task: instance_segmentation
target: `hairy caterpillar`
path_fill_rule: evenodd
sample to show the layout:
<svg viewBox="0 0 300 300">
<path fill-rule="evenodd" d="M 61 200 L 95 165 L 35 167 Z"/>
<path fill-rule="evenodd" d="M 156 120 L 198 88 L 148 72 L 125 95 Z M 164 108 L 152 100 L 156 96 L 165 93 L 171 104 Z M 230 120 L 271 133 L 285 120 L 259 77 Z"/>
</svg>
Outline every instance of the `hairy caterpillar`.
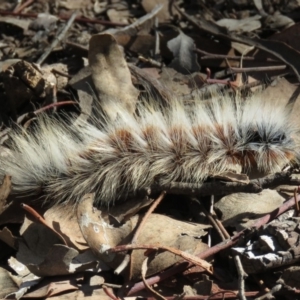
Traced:
<svg viewBox="0 0 300 300">
<path fill-rule="evenodd" d="M 12 175 L 13 193 L 26 193 L 44 190 L 48 200 L 54 203 L 67 202 L 78 203 L 85 193 L 95 192 L 97 204 L 108 204 L 127 194 L 149 186 L 158 178 L 164 182 L 180 181 L 185 182 L 202 182 L 210 176 L 238 168 L 246 172 L 255 167 L 260 171 L 268 173 L 277 171 L 297 160 L 297 151 L 299 146 L 298 129 L 290 120 L 290 108 L 269 101 L 265 102 L 257 96 L 246 99 L 225 95 L 214 98 L 210 101 L 198 101 L 187 106 L 175 99 L 167 109 L 153 104 L 139 104 L 135 114 L 131 114 L 125 110 L 119 109 L 115 121 L 107 120 L 103 123 L 94 119 L 94 124 L 87 123 L 68 126 L 46 117 L 40 119 L 33 133 L 16 132 L 12 134 L 13 146 L 9 155 L 1 158 L 0 173 Z"/>
</svg>

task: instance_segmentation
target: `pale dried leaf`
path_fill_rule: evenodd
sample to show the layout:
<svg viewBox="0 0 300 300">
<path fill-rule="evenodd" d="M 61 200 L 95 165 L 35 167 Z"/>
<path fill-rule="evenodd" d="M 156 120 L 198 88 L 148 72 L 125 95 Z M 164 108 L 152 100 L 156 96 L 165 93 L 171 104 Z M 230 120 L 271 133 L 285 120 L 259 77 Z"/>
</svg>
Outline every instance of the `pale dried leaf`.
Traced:
<svg viewBox="0 0 300 300">
<path fill-rule="evenodd" d="M 246 55 L 256 47 L 252 46 L 251 46 L 244 44 L 236 42 L 231 42 L 231 44 L 232 48 L 236 50 L 236 51 L 242 55 Z"/>
<path fill-rule="evenodd" d="M 283 270 L 283 272 L 281 276 L 281 279 L 284 283 L 286 285 L 293 289 L 300 289 L 300 266 L 292 266 Z"/>
<path fill-rule="evenodd" d="M 4 227 L 3 230 L 0 230 L 0 240 L 1 240 L 11 247 L 11 248 L 16 249 L 17 239 L 19 239 L 15 237 L 7 227 Z"/>
<path fill-rule="evenodd" d="M 119 227 L 114 227 L 105 221 L 102 217 L 103 213 L 92 208 L 93 198 L 93 194 L 88 194 L 81 201 L 77 211 L 78 217 L 78 222 L 85 238 L 90 247 L 97 255 L 100 258 L 115 269 L 123 259 L 124 254 L 107 252 L 107 250 L 115 246 L 129 243 L 140 218 L 141 217 L 137 215 L 133 217 L 123 225 Z M 204 244 L 198 239 L 206 232 L 202 229 L 207 227 L 207 225 L 197 225 L 178 221 L 162 215 L 152 214 L 149 217 L 137 241 L 137 245 L 159 245 L 167 247 L 172 247 L 191 254 L 197 253 L 201 244 L 202 250 L 208 246 Z M 181 258 L 165 251 L 156 256 L 149 266 L 149 275 L 162 270 L 179 261 Z M 132 272 L 134 278 L 140 276 L 141 265 L 144 259 L 144 250 L 135 250 L 133 253 L 133 260 Z"/>
<path fill-rule="evenodd" d="M 195 44 L 193 39 L 186 35 L 180 30 L 178 36 L 171 40 L 167 42 L 168 48 L 172 51 L 174 58 L 169 66 L 180 72 L 184 74 L 188 74 L 200 71 L 200 67 L 197 60 L 197 54 L 193 51 L 196 49 Z"/>
<path fill-rule="evenodd" d="M 106 11 L 106 13 L 108 17 L 111 22 L 120 23 L 128 24 L 128 21 L 131 15 L 129 11 L 127 10 L 116 10 L 115 8 L 111 8 Z"/>
<path fill-rule="evenodd" d="M 8 295 L 6 296 L 9 297 L 13 297 L 17 299 L 19 299 L 24 296 L 27 292 L 29 290 L 36 285 L 43 279 L 31 273 L 27 267 L 19 261 L 13 257 L 11 257 L 8 261 L 10 267 L 15 271 L 17 275 L 11 274 L 12 273 L 9 274 L 12 280 L 18 285 L 19 289 Z"/>
<path fill-rule="evenodd" d="M 60 206 L 55 206 L 46 211 L 44 215 L 45 220 L 49 226 L 51 226 L 53 229 L 61 234 L 67 242 L 68 246 L 74 247 L 76 249 L 80 251 L 85 250 L 88 248 L 83 237 L 77 221 L 76 215 L 74 213 L 74 207 L 65 206 L 63 210 Z"/>
<path fill-rule="evenodd" d="M 9 294 L 16 292 L 18 290 L 18 286 L 17 285 L 12 279 L 9 273 L 6 269 L 0 267 L 0 298 L 3 299 Z"/>
<path fill-rule="evenodd" d="M 29 19 L 19 18 L 7 16 L 0 16 L 0 23 L 5 23 L 13 25 L 25 31 L 28 29 L 29 25 L 32 22 Z"/>
<path fill-rule="evenodd" d="M 11 191 L 11 176 L 5 175 L 3 179 L 3 181 L 0 187 L 0 213 L 1 213 L 6 209 L 8 205 L 7 201 L 7 197 L 8 197 Z"/>
<path fill-rule="evenodd" d="M 169 20 L 170 19 L 169 6 L 169 1 L 167 0 L 142 0 L 141 4 L 146 12 L 148 13 L 152 11 L 157 5 L 161 4 L 163 5 L 162 9 L 158 12 L 157 17 L 160 22 L 165 22 Z"/>
<path fill-rule="evenodd" d="M 57 3 L 57 5 L 61 8 L 65 8 L 70 10 L 81 9 L 87 8 L 88 6 L 92 7 L 92 2 L 89 0 L 62 0 Z"/>
<path fill-rule="evenodd" d="M 58 280 L 52 277 L 51 279 L 45 280 L 34 289 L 34 291 L 28 293 L 23 297 L 24 299 L 29 298 L 46 298 L 61 294 L 62 293 L 71 292 L 79 289 L 75 281 L 74 283 L 74 278 L 70 279 L 62 280 Z"/>
<path fill-rule="evenodd" d="M 276 13 L 272 15 L 268 15 L 266 19 L 264 21 L 265 24 L 264 25 L 272 29 L 278 29 L 287 28 L 294 25 L 295 23 L 292 19 L 284 15 L 277 11 Z"/>
<path fill-rule="evenodd" d="M 113 36 L 108 34 L 100 34 L 98 35 L 94 35 L 90 40 L 88 57 L 94 85 L 98 97 L 101 102 L 101 106 L 107 113 L 110 116 L 114 119 L 116 115 L 116 111 L 115 105 L 120 106 L 132 113 L 134 112 L 137 99 L 139 93 L 132 83 L 131 79 L 131 75 L 124 57 Z"/>
<path fill-rule="evenodd" d="M 267 189 L 257 194 L 240 193 L 236 193 L 223 197 L 220 201 L 215 204 L 215 208 L 221 212 L 222 216 L 221 220 L 225 226 L 234 226 L 238 227 L 243 225 L 241 224 L 250 219 L 255 219 L 272 211 L 278 207 L 284 202 L 284 198 L 279 195 L 277 191 Z"/>
<path fill-rule="evenodd" d="M 38 14 L 36 19 L 35 19 L 30 23 L 29 28 L 36 31 L 41 30 L 50 31 L 55 29 L 56 28 L 56 24 L 58 20 L 59 19 L 55 16 L 48 13 L 42 13 Z"/>
<path fill-rule="evenodd" d="M 260 28 L 261 26 L 261 21 L 260 23 L 261 16 L 257 15 L 251 17 L 238 20 L 234 19 L 229 19 L 225 18 L 220 20 L 215 23 L 219 25 L 219 26 L 226 27 L 229 31 L 233 32 L 233 31 L 237 33 L 250 32 Z"/>
</svg>

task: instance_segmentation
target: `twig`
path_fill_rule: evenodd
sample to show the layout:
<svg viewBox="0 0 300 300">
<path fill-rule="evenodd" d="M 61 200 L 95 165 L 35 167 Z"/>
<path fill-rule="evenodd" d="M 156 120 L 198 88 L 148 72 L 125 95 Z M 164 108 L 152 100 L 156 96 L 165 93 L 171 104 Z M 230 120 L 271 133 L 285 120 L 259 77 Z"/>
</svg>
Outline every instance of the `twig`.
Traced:
<svg viewBox="0 0 300 300">
<path fill-rule="evenodd" d="M 151 66 L 159 68 L 162 68 L 163 64 L 162 63 L 155 60 L 151 58 L 145 58 L 144 56 L 140 55 L 139 54 L 138 59 L 141 61 L 146 63 L 151 64 Z"/>
<path fill-rule="evenodd" d="M 40 58 L 38 59 L 37 64 L 41 65 L 49 55 L 52 51 L 58 44 L 58 43 L 62 41 L 68 31 L 75 20 L 76 17 L 78 13 L 76 10 L 71 16 L 70 18 L 64 27 L 58 35 L 53 41 Z"/>
<path fill-rule="evenodd" d="M 232 71 L 234 73 L 253 72 L 262 72 L 269 71 L 280 70 L 284 70 L 288 67 L 285 65 L 279 65 L 277 66 L 272 66 L 256 67 L 242 68 L 230 67 L 230 71 Z"/>
<path fill-rule="evenodd" d="M 37 115 L 49 109 L 60 106 L 73 104 L 74 105 L 78 105 L 78 103 L 74 101 L 70 100 L 71 101 L 63 101 L 55 103 L 52 103 L 46 106 L 40 108 L 32 112 L 29 112 L 22 115 L 18 117 L 17 122 L 17 124 L 26 124 L 27 128 L 29 124 L 28 121 L 35 117 Z M 0 136 L 1 138 L 1 134 Z"/>
<path fill-rule="evenodd" d="M 239 240 L 245 233 L 247 229 L 244 229 L 233 236 L 232 238 L 222 242 L 198 254 L 198 257 L 204 259 L 221 251 L 222 250 L 229 248 L 236 244 Z M 294 196 L 292 198 L 270 213 L 257 220 L 252 227 L 257 229 L 266 224 L 294 206 Z M 147 279 L 148 284 L 152 285 L 153 284 L 168 278 L 178 273 L 182 272 L 188 268 L 192 266 L 192 264 L 186 262 L 182 262 L 157 275 Z M 138 282 L 128 291 L 128 296 L 133 294 L 145 288 L 143 282 Z M 300 201 L 300 195 L 297 196 L 297 201 Z"/>
<path fill-rule="evenodd" d="M 206 73 L 207 73 L 206 77 L 204 81 L 209 84 L 216 84 L 216 83 L 232 86 L 233 81 L 231 81 L 227 79 L 221 79 L 211 78 L 211 70 L 208 68 L 206 68 Z"/>
<path fill-rule="evenodd" d="M 168 300 L 164 297 L 159 293 L 154 290 L 147 282 L 146 278 L 146 273 L 148 268 L 148 264 L 150 259 L 149 257 L 146 257 L 142 264 L 142 270 L 141 274 L 142 276 L 142 280 L 145 285 L 146 289 L 155 296 L 156 299 L 164 300 Z"/>
<path fill-rule="evenodd" d="M 159 197 L 154 201 L 141 221 L 138 226 L 135 232 L 131 241 L 131 244 L 136 244 L 138 237 L 146 222 L 149 216 L 163 199 L 166 193 L 166 192 L 163 191 Z M 132 259 L 128 253 L 124 258 L 120 265 L 115 269 L 114 273 L 116 274 L 120 274 L 127 266 L 130 262 L 130 267 L 129 278 L 131 278 L 132 270 L 132 264 L 133 266 Z"/>
<path fill-rule="evenodd" d="M 225 237 L 227 239 L 231 238 L 230 237 L 229 233 L 227 231 L 220 220 L 216 218 L 216 215 L 214 216 L 213 217 L 218 227 Z"/>
<path fill-rule="evenodd" d="M 147 212 L 142 219 L 135 232 L 131 242 L 132 244 L 136 244 L 137 242 L 138 236 L 139 236 L 141 231 L 144 227 L 145 224 L 149 217 L 165 196 L 166 192 L 164 190 L 157 199 L 152 203 Z M 134 265 L 132 253 L 131 251 L 130 264 L 129 279 L 133 278 L 132 277 L 133 265 Z"/>
<path fill-rule="evenodd" d="M 25 1 L 23 4 L 16 6 L 16 7 L 13 11 L 13 13 L 19 14 L 22 11 L 27 7 L 35 1 L 33 0 L 29 0 Z"/>
<path fill-rule="evenodd" d="M 174 4 L 173 6 L 180 14 L 183 17 L 194 26 L 200 30 L 207 32 L 211 34 L 228 40 L 242 43 L 253 46 L 266 52 L 271 54 L 277 58 L 281 61 L 285 63 L 292 69 L 299 83 L 300 81 L 300 63 L 293 57 L 299 57 L 299 53 L 294 49 L 283 43 L 276 41 L 272 41 L 260 39 L 252 39 L 245 36 L 236 34 L 227 30 L 227 29 L 216 24 L 208 21 L 203 18 L 201 19 L 197 19 L 197 21 L 188 14 L 181 10 L 178 5 Z"/>
<path fill-rule="evenodd" d="M 297 194 L 299 190 L 299 186 L 298 188 L 295 188 L 294 193 L 295 204 L 295 208 L 296 216 L 299 216 L 300 215 L 300 211 L 299 204 L 297 200 Z"/>
<path fill-rule="evenodd" d="M 70 78 L 68 79 L 72 78 L 72 76 L 68 74 L 58 70 L 54 68 L 53 68 L 51 72 L 55 75 L 55 74 L 59 75 L 63 77 Z"/>
<path fill-rule="evenodd" d="M 216 195 L 224 195 L 232 193 L 244 192 L 253 193 L 260 193 L 263 189 L 275 187 L 279 185 L 286 184 L 295 184 L 300 185 L 300 180 L 291 178 L 291 171 L 284 171 L 278 173 L 272 174 L 261 178 L 250 180 L 249 183 L 239 182 L 231 182 L 219 181 L 200 183 L 194 183 L 172 182 L 167 184 L 163 184 L 158 181 L 152 185 L 148 188 L 138 191 L 142 193 L 148 194 L 150 190 L 150 192 L 166 191 L 167 193 L 176 194 L 182 194 L 192 196 L 205 196 L 213 194 Z"/>
<path fill-rule="evenodd" d="M 271 299 L 269 298 L 271 297 L 275 297 L 273 296 L 274 294 L 275 293 L 281 290 L 283 286 L 282 284 L 278 284 L 272 288 L 271 291 L 262 296 L 255 298 L 255 300 Z"/>
<path fill-rule="evenodd" d="M 131 244 L 127 245 L 120 245 L 113 248 L 108 249 L 107 252 L 110 253 L 116 253 L 125 251 L 130 250 L 139 250 L 143 249 L 148 250 L 160 250 L 167 251 L 178 256 L 195 265 L 199 266 L 207 271 L 208 273 L 213 274 L 213 272 L 212 265 L 203 259 L 199 258 L 199 257 L 189 253 L 176 248 L 164 246 L 160 245 L 161 244 L 155 245 L 157 244 L 151 245 L 152 244 L 146 245 L 140 245 Z"/>
<path fill-rule="evenodd" d="M 163 7 L 162 3 L 158 5 L 156 5 L 152 10 L 152 11 L 142 17 L 138 19 L 133 23 L 125 27 L 120 29 L 116 29 L 112 28 L 104 31 L 101 33 L 109 33 L 114 34 L 131 30 L 131 31 L 134 30 L 137 32 L 139 31 L 142 24 L 155 17 L 158 13 Z"/>
<path fill-rule="evenodd" d="M 221 71 L 214 74 L 214 78 L 210 78 L 208 75 L 205 81 L 210 84 L 214 83 L 229 84 L 227 85 L 238 87 L 235 83 L 236 82 L 226 79 L 217 79 L 223 77 L 227 75 L 232 75 L 237 73 L 258 72 L 262 72 L 280 70 L 286 70 L 288 66 L 284 65 L 279 65 L 277 66 L 272 66 L 256 67 L 242 68 L 230 67 L 227 69 Z M 205 69 L 208 71 L 209 69 L 210 68 Z M 207 72 L 209 75 L 211 74 Z"/>
<path fill-rule="evenodd" d="M 30 215 L 34 217 L 37 222 L 43 225 L 49 229 L 53 232 L 61 239 L 65 246 L 67 243 L 63 236 L 53 228 L 52 227 L 48 225 L 44 218 L 36 211 L 33 208 L 26 204 L 22 203 L 21 206 L 21 207 L 29 213 L 30 213 Z"/>
<path fill-rule="evenodd" d="M 160 37 L 158 27 L 158 22 L 159 24 L 158 19 L 156 15 L 155 20 L 155 41 L 154 58 L 155 60 L 159 59 L 161 57 L 160 52 L 161 47 L 160 46 Z"/>
<path fill-rule="evenodd" d="M 128 24 L 116 22 L 112 22 L 107 20 L 102 20 L 85 18 L 81 17 L 76 17 L 75 22 L 90 23 L 94 24 L 92 23 L 99 24 L 109 26 L 117 26 L 121 27 L 128 26 Z M 17 13 L 9 11 L 0 10 L 0 15 L 9 15 L 27 18 L 37 18 L 38 14 L 28 13 Z M 70 17 L 65 15 L 58 15 L 57 17 L 61 20 L 69 20 Z"/>
<path fill-rule="evenodd" d="M 66 105 L 78 105 L 78 102 L 70 100 L 65 100 L 67 101 L 62 101 L 50 104 L 46 106 L 40 108 L 34 111 L 34 114 L 38 114 L 52 108 Z"/>
<path fill-rule="evenodd" d="M 124 257 L 122 261 L 116 269 L 115 267 L 114 274 L 118 275 L 127 267 L 130 262 L 130 254 L 127 253 Z"/>
<path fill-rule="evenodd" d="M 199 206 L 201 210 L 209 220 L 210 222 L 216 230 L 219 235 L 223 241 L 230 237 L 226 236 L 225 235 L 221 228 L 220 228 L 218 223 L 216 221 L 213 215 L 209 212 L 206 209 L 200 202 L 198 199 L 195 199 L 195 200 Z"/>
<path fill-rule="evenodd" d="M 221 299 L 228 298 L 224 295 L 227 293 L 228 293 L 236 298 L 236 292 L 234 291 L 217 291 L 219 292 L 214 293 L 207 298 L 207 300 L 210 300 L 214 298 L 212 297 L 217 297 L 215 296 L 219 295 L 223 298 Z"/>
<path fill-rule="evenodd" d="M 155 209 L 163 199 L 165 197 L 166 193 L 164 190 L 160 195 L 151 205 L 147 212 L 144 216 L 135 233 L 132 239 L 132 244 L 135 244 L 137 241 L 139 235 L 150 215 Z"/>
<path fill-rule="evenodd" d="M 213 213 L 213 208 L 215 203 L 214 203 L 215 201 L 215 197 L 213 193 L 210 197 L 209 212 L 210 216 L 212 211 Z M 212 229 L 210 228 L 209 227 L 208 232 L 207 244 L 210 248 L 212 244 Z M 219 228 L 216 223 L 215 229 L 216 227 L 217 229 L 218 231 L 219 229 Z M 222 239 L 222 240 L 226 240 L 225 239 L 224 235 Z M 221 234 L 223 235 L 223 233 Z M 214 179 L 213 180 L 214 182 Z"/>
<path fill-rule="evenodd" d="M 120 300 L 120 298 L 114 295 L 113 291 L 112 290 L 112 289 L 105 285 L 102 285 L 102 288 L 106 295 L 112 299 L 113 300 Z"/>
<path fill-rule="evenodd" d="M 241 300 L 247 300 L 245 296 L 245 281 L 244 281 L 248 276 L 246 272 L 244 271 L 239 255 L 235 255 L 234 258 L 234 259 L 238 274 L 238 281 L 239 291 L 238 295 L 240 299 Z"/>
<path fill-rule="evenodd" d="M 118 284 L 110 283 L 106 282 L 101 286 L 105 285 L 104 286 L 115 289 L 119 289 L 122 288 L 122 285 Z"/>
<path fill-rule="evenodd" d="M 206 59 L 222 59 L 235 60 L 240 61 L 241 59 L 241 56 L 234 56 L 218 54 L 210 53 L 203 50 L 197 48 L 197 49 L 194 50 L 195 52 L 206 55 L 207 56 L 200 57 L 201 60 Z M 242 60 L 243 59 L 244 60 L 252 61 L 257 60 L 255 57 L 247 56 L 243 56 Z M 277 62 L 278 60 L 271 59 L 270 57 L 263 61 L 272 62 Z"/>
</svg>

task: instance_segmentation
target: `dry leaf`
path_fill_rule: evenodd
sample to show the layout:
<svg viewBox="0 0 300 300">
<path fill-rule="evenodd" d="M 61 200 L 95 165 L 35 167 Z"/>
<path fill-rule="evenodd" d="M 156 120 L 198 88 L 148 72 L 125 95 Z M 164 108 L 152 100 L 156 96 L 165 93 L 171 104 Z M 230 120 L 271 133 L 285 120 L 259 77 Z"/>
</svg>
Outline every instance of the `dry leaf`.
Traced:
<svg viewBox="0 0 300 300">
<path fill-rule="evenodd" d="M 31 22 L 29 19 L 18 18 L 7 16 L 1 16 L 0 19 L 0 23 L 6 23 L 15 26 L 14 30 L 16 31 L 22 29 L 22 31 L 26 31 L 28 28 Z"/>
<path fill-rule="evenodd" d="M 0 298 L 3 299 L 9 294 L 16 292 L 18 289 L 18 287 L 16 283 L 14 282 L 9 273 L 7 270 L 1 267 L 0 268 Z"/>
<path fill-rule="evenodd" d="M 215 208 L 221 212 L 222 216 L 221 220 L 224 226 L 234 226 L 238 228 L 241 226 L 245 226 L 244 222 L 250 219 L 255 219 L 259 217 L 272 211 L 278 207 L 284 202 L 284 198 L 279 195 L 277 191 L 267 189 L 258 194 L 242 193 L 236 193 L 225 196 L 218 202 L 215 204 Z"/>
<path fill-rule="evenodd" d="M 233 31 L 237 33 L 250 32 L 260 28 L 261 26 L 261 21 L 260 23 L 261 16 L 260 15 L 256 15 L 251 17 L 238 20 L 234 19 L 229 19 L 225 18 L 218 21 L 215 23 L 221 26 L 226 27 L 229 31 Z"/>
<path fill-rule="evenodd" d="M 39 223 L 33 223 L 29 220 L 26 217 L 24 223 L 20 230 L 21 238 L 18 239 L 18 246 L 17 259 L 29 269 L 33 273 L 41 277 L 48 276 L 73 274 L 73 273 L 91 270 L 98 272 L 102 270 L 106 270 L 109 268 L 104 264 L 99 262 L 94 255 L 91 254 L 89 250 L 80 254 L 76 249 L 61 244 L 61 239 L 57 234 L 47 227 Z"/>
<path fill-rule="evenodd" d="M 10 274 L 10 276 L 15 283 L 16 283 L 19 288 L 17 291 L 12 292 L 12 293 L 7 295 L 7 298 L 13 297 L 14 298 L 19 299 L 30 289 L 38 284 L 38 283 L 43 279 L 31 273 L 27 267 L 23 264 L 13 257 L 11 257 L 8 261 L 10 268 L 14 270 L 17 275 L 13 274 Z"/>
<path fill-rule="evenodd" d="M 79 289 L 74 279 L 58 280 L 54 278 L 49 278 L 47 281 L 43 280 L 43 282 L 37 286 L 35 287 L 34 291 L 28 293 L 23 297 L 24 299 L 29 298 L 45 298 L 52 297 L 59 294 L 73 291 Z"/>
<path fill-rule="evenodd" d="M 93 83 L 100 101 L 101 101 L 101 107 L 114 119 L 117 112 L 115 106 L 124 108 L 133 113 L 135 109 L 135 106 L 139 92 L 133 85 L 131 79 L 131 75 L 124 57 L 113 36 L 108 34 L 98 34 L 100 35 L 95 35 L 90 39 L 89 50 L 89 63 L 92 74 Z"/>
<path fill-rule="evenodd" d="M 272 29 L 278 29 L 287 28 L 294 25 L 295 23 L 292 19 L 284 15 L 283 15 L 278 11 L 272 15 L 268 15 L 264 21 L 265 28 L 266 27 L 268 27 Z"/>
<path fill-rule="evenodd" d="M 56 28 L 56 24 L 58 20 L 59 19 L 55 16 L 51 14 L 47 13 L 41 13 L 39 14 L 38 14 L 36 19 L 35 19 L 30 23 L 29 28 L 36 31 L 41 30 L 50 31 L 55 29 Z"/>
<path fill-rule="evenodd" d="M 139 215 L 134 216 L 123 225 L 119 227 L 114 227 L 104 220 L 101 212 L 92 208 L 93 200 L 93 194 L 88 194 L 82 200 L 77 210 L 79 224 L 87 242 L 96 255 L 112 267 L 116 268 L 123 259 L 124 254 L 116 253 L 108 253 L 107 250 L 118 245 L 127 244 L 131 241 L 132 235 L 140 219 Z M 158 245 L 175 248 L 188 253 L 185 255 L 193 254 L 200 251 L 199 247 L 203 249 L 208 247 L 198 239 L 206 232 L 202 229 L 208 227 L 183 222 L 161 215 L 153 214 L 149 216 L 136 244 L 141 245 Z M 180 257 L 168 252 L 164 252 L 157 255 L 149 266 L 149 275 L 160 271 L 170 266 L 181 259 Z M 133 263 L 132 270 L 133 277 L 140 276 L 141 265 L 144 260 L 144 250 L 134 250 L 132 256 Z"/>
<path fill-rule="evenodd" d="M 300 289 L 300 266 L 292 266 L 283 270 L 281 277 L 281 279 L 284 283 L 286 285 L 293 289 Z"/>
<path fill-rule="evenodd" d="M 169 6 L 169 1 L 167 0 L 142 0 L 142 2 L 141 3 L 145 11 L 148 13 L 154 9 L 154 7 L 160 4 L 164 5 L 163 6 L 162 9 L 158 12 L 157 17 L 160 22 L 165 22 L 169 20 L 170 19 Z"/>
<path fill-rule="evenodd" d="M 13 235 L 10 230 L 6 227 L 4 227 L 3 230 L 0 230 L 0 240 L 1 240 L 12 248 L 15 249 L 17 249 L 17 242 L 18 238 L 14 236 Z"/>
<path fill-rule="evenodd" d="M 200 67 L 197 61 L 197 55 L 194 50 L 196 49 L 193 39 L 186 35 L 180 30 L 177 37 L 167 42 L 167 45 L 173 54 L 174 58 L 168 67 L 174 68 L 174 69 L 183 74 L 188 74 L 200 71 Z"/>
<path fill-rule="evenodd" d="M 8 206 L 7 199 L 11 191 L 11 176 L 5 175 L 3 179 L 3 181 L 0 187 L 0 215 Z"/>
<path fill-rule="evenodd" d="M 44 215 L 45 220 L 48 225 L 61 235 L 62 235 L 68 246 L 73 247 L 79 251 L 86 250 L 88 248 L 83 237 L 78 224 L 76 216 L 74 213 L 74 207 L 65 206 L 63 210 L 61 206 L 56 206 L 47 210 Z"/>
<path fill-rule="evenodd" d="M 62 0 L 57 3 L 57 5 L 61 8 L 65 8 L 70 10 L 81 9 L 86 9 L 89 5 L 91 8 L 93 4 L 92 3 L 90 0 Z"/>
</svg>

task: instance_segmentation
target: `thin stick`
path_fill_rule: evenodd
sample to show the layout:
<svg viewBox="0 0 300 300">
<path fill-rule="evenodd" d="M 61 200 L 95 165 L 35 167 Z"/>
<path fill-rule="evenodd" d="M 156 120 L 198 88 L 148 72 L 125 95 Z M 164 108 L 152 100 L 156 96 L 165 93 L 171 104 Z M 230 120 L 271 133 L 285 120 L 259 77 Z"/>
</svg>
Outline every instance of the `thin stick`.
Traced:
<svg viewBox="0 0 300 300">
<path fill-rule="evenodd" d="M 58 35 L 53 41 L 40 58 L 38 59 L 37 64 L 41 65 L 49 55 L 52 51 L 58 44 L 58 43 L 62 41 L 68 31 L 75 20 L 77 16 L 78 12 L 76 10 L 71 16 L 70 18 L 64 27 Z"/>
<path fill-rule="evenodd" d="M 23 10 L 34 2 L 34 0 L 28 0 L 26 1 L 22 4 L 17 6 L 13 11 L 13 13 L 17 13 L 16 14 L 21 13 L 22 10 L 23 12 Z"/>
<path fill-rule="evenodd" d="M 35 210 L 30 206 L 26 204 L 22 203 L 21 206 L 22 208 L 28 212 L 29 214 L 35 218 L 37 222 L 43 225 L 49 229 L 53 232 L 61 239 L 65 246 L 67 243 L 63 236 L 53 228 L 47 224 L 47 223 L 43 217 Z"/>
<path fill-rule="evenodd" d="M 240 299 L 241 300 L 247 300 L 245 296 L 245 278 L 248 277 L 248 274 L 244 271 L 239 255 L 235 255 L 234 258 L 235 263 L 238 273 L 238 281 L 239 291 L 238 295 Z"/>
<path fill-rule="evenodd" d="M 127 267 L 130 262 L 131 257 L 129 256 L 131 255 L 127 253 L 119 266 L 114 270 L 114 274 L 118 275 Z"/>
<path fill-rule="evenodd" d="M 111 288 L 105 285 L 102 285 L 102 288 L 105 293 L 110 299 L 115 300 L 120 300 L 120 298 L 114 295 L 114 294 Z"/>
<path fill-rule="evenodd" d="M 261 192 L 263 189 L 275 187 L 279 185 L 286 184 L 291 184 L 300 185 L 300 180 L 292 178 L 290 170 L 281 172 L 265 176 L 266 177 L 251 180 L 247 183 L 243 182 L 215 181 L 211 182 L 197 183 L 171 182 L 167 184 L 161 184 L 159 181 L 147 188 L 138 192 L 148 193 L 149 191 L 154 192 L 163 191 L 167 191 L 167 193 L 194 196 L 202 196 L 214 194 L 215 195 L 226 195 L 226 194 L 242 192 L 255 193 Z"/>
<path fill-rule="evenodd" d="M 224 235 L 224 234 L 215 219 L 213 215 L 209 212 L 206 209 L 196 198 L 195 200 L 196 202 L 199 206 L 201 210 L 209 220 L 210 222 L 213 226 L 219 235 L 222 240 L 223 241 L 227 239 L 225 238 L 229 238 Z"/>
<path fill-rule="evenodd" d="M 229 248 L 236 244 L 239 240 L 241 236 L 243 236 L 246 230 L 246 229 L 241 231 L 236 234 L 230 239 L 220 243 L 198 254 L 198 257 L 204 259 L 221 251 L 222 250 Z M 266 224 L 294 206 L 294 196 L 292 198 L 276 209 L 270 213 L 257 220 L 252 227 L 257 229 Z M 183 262 L 178 264 L 159 274 L 147 279 L 148 284 L 152 285 L 155 283 L 159 282 L 172 276 L 183 271 L 192 266 L 193 265 L 187 262 Z M 130 289 L 127 295 L 129 296 L 145 288 L 144 283 L 142 282 L 138 282 Z M 300 201 L 300 195 L 297 196 L 297 201 Z"/>
<path fill-rule="evenodd" d="M 128 24 L 116 22 L 112 22 L 107 20 L 89 19 L 90 18 L 77 17 L 75 20 L 75 22 L 89 23 L 92 23 L 110 26 L 117 26 L 121 27 L 128 26 Z M 9 11 L 0 10 L 0 15 L 8 15 L 21 17 L 28 18 L 37 18 L 37 14 L 29 13 L 17 13 Z M 69 16 L 61 15 L 60 15 L 57 17 L 61 20 L 69 20 Z"/>
<path fill-rule="evenodd" d="M 299 204 L 297 200 L 297 193 L 299 189 L 300 188 L 295 188 L 294 192 L 295 206 L 296 216 L 299 216 L 300 215 L 300 211 Z"/>
<path fill-rule="evenodd" d="M 142 279 L 143 281 L 147 290 L 155 296 L 155 299 L 166 300 L 167 300 L 166 298 L 159 293 L 154 290 L 150 285 L 148 285 L 146 278 L 146 274 L 148 267 L 149 261 L 149 257 L 146 257 L 142 264 L 142 273 L 141 271 Z"/>
<path fill-rule="evenodd" d="M 78 102 L 70 100 L 65 100 L 67 101 L 62 101 L 50 104 L 46 106 L 40 108 L 34 111 L 34 114 L 38 114 L 52 108 L 66 105 L 78 105 Z"/>
<path fill-rule="evenodd" d="M 198 48 L 194 50 L 195 52 L 206 55 L 207 56 L 200 57 L 201 60 L 206 59 L 222 59 L 235 60 L 240 61 L 242 56 L 234 56 L 218 54 L 210 53 Z M 243 56 L 243 60 L 254 61 L 259 61 L 256 57 L 248 56 Z M 278 62 L 278 60 L 267 58 L 267 59 L 262 61 L 266 62 L 264 61 L 271 62 Z"/>
<path fill-rule="evenodd" d="M 137 239 L 143 227 L 149 216 L 163 199 L 166 193 L 164 190 L 160 195 L 152 204 L 147 212 L 144 216 L 141 222 L 138 226 L 135 232 L 131 241 L 131 244 L 136 244 Z M 130 264 L 130 268 L 129 277 L 130 279 L 132 272 L 132 258 L 130 254 L 126 254 L 120 265 L 116 268 L 114 272 L 115 274 L 119 274 L 126 268 L 128 264 Z"/>
<path fill-rule="evenodd" d="M 143 229 L 145 224 L 149 217 L 155 209 L 163 199 L 166 193 L 164 190 L 160 195 L 152 204 L 138 226 L 134 235 L 131 242 L 132 244 L 136 244 L 137 242 L 138 237 Z M 131 279 L 132 275 L 133 267 L 132 251 L 131 253 L 130 266 L 129 278 Z"/>
<path fill-rule="evenodd" d="M 277 66 L 272 66 L 256 67 L 242 68 L 230 67 L 230 71 L 232 71 L 234 73 L 253 72 L 260 72 L 269 71 L 280 70 L 284 70 L 288 67 L 285 65 L 279 65 Z"/>
<path fill-rule="evenodd" d="M 144 216 L 132 239 L 132 244 L 136 244 L 138 237 L 140 233 L 144 226 L 144 225 L 149 217 L 149 215 L 153 213 L 153 212 L 159 204 L 163 199 L 165 197 L 166 193 L 164 190 L 160 195 L 152 204 L 145 215 Z"/>
<path fill-rule="evenodd" d="M 278 284 L 274 286 L 271 290 L 271 291 L 262 296 L 256 298 L 255 300 L 259 300 L 268 299 L 274 298 L 274 293 L 275 293 L 281 290 L 283 286 L 282 284 Z"/>
</svg>

